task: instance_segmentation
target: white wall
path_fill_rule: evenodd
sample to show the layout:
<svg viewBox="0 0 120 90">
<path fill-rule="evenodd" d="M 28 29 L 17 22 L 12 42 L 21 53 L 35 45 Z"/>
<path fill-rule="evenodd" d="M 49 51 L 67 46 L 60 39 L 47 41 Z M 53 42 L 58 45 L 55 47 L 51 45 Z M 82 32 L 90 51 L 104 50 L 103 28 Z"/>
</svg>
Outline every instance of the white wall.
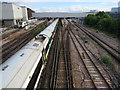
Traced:
<svg viewBox="0 0 120 90">
<path fill-rule="evenodd" d="M 12 4 L 13 9 L 13 13 L 14 17 L 13 15 L 14 18 L 12 18 L 17 20 L 18 19 L 22 19 L 23 17 L 22 12 L 22 8 L 21 7 L 14 4 Z"/>
<path fill-rule="evenodd" d="M 27 9 L 26 7 L 22 6 L 22 10 L 23 20 L 28 20 L 28 16 Z"/>
<path fill-rule="evenodd" d="M 2 17 L 3 18 L 0 18 L 1 19 L 13 19 L 13 13 L 12 8 L 12 4 L 4 4 L 0 3 L 2 7 L 2 12 L 1 11 L 0 13 L 2 13 Z"/>
<path fill-rule="evenodd" d="M 0 20 L 2 20 L 2 4 L 0 2 Z"/>
<path fill-rule="evenodd" d="M 2 20 L 1 22 L 2 18 L 2 4 L 0 2 L 0 29 L 2 25 Z"/>
<path fill-rule="evenodd" d="M 2 6 L 2 11 L 0 11 L 1 15 L 2 13 L 2 19 L 0 16 L 0 20 L 5 20 L 18 19 L 22 19 L 23 18 L 22 13 L 22 8 L 21 7 L 14 4 L 9 3 L 5 4 L 0 3 L 0 6 Z"/>
</svg>

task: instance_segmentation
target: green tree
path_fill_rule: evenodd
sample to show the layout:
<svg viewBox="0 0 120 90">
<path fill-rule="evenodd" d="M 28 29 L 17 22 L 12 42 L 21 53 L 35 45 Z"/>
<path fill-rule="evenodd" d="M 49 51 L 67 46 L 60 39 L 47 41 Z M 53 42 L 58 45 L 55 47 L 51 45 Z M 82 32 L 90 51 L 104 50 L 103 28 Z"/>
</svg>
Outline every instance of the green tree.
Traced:
<svg viewBox="0 0 120 90">
<path fill-rule="evenodd" d="M 116 33 L 119 39 L 120 39 L 120 17 L 118 18 L 114 21 L 114 27 L 113 25 L 115 32 L 116 30 Z"/>
<path fill-rule="evenodd" d="M 108 18 L 104 18 L 100 20 L 98 24 L 99 25 L 99 29 L 103 31 L 110 32 L 112 32 L 113 29 L 111 28 L 112 24 L 112 19 Z"/>
<path fill-rule="evenodd" d="M 107 18 L 111 18 L 112 17 L 103 11 L 101 11 L 99 12 L 95 15 L 99 17 L 99 19 Z"/>
<path fill-rule="evenodd" d="M 102 31 L 112 34 L 114 34 L 114 35 L 119 37 L 120 39 L 120 26 L 119 28 L 120 24 L 120 17 L 116 18 L 113 18 L 106 13 L 102 11 L 98 12 L 98 13 L 94 15 L 95 14 L 90 14 L 86 16 L 84 20 L 84 24 L 90 26 L 88 27 L 93 27 Z"/>
<path fill-rule="evenodd" d="M 98 22 L 98 18 L 93 14 L 89 14 L 87 17 L 86 16 L 84 20 L 85 24 L 86 24 L 92 27 L 96 25 L 95 24 Z"/>
</svg>

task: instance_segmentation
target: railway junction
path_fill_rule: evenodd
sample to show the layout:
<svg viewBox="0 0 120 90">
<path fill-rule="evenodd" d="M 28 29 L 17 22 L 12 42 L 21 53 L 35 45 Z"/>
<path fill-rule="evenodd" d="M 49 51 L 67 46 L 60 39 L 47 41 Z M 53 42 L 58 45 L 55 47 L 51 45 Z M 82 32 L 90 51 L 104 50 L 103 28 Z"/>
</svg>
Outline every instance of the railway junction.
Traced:
<svg viewBox="0 0 120 90">
<path fill-rule="evenodd" d="M 104 49 L 99 43 L 93 40 L 87 41 L 87 44 L 83 39 L 82 41 L 81 37 L 85 36 L 91 39 L 91 37 L 88 37 L 87 33 L 88 33 L 86 28 L 82 26 L 72 22 L 70 22 L 70 20 L 63 21 L 65 20 L 61 20 L 62 22 L 60 26 L 63 26 L 58 29 L 59 31 L 56 36 L 56 37 L 51 48 L 50 55 L 48 55 L 48 61 L 46 65 L 46 67 L 43 71 L 43 73 L 40 80 L 38 84 L 38 88 L 84 88 L 92 88 L 96 89 L 101 88 L 106 88 L 111 89 L 117 87 L 119 87 L 119 80 L 117 80 L 116 76 L 112 73 L 109 70 L 100 59 L 100 57 L 96 49 L 102 48 Z M 99 48 L 95 46 L 93 46 L 93 41 L 99 45 Z M 105 52 L 110 54 L 107 49 L 106 51 Z M 118 60 L 117 58 L 112 60 L 117 60 L 118 63 L 119 59 Z M 90 49 L 92 48 L 90 47 L 96 47 L 94 48 Z M 116 56 L 117 54 L 119 52 L 116 52 Z M 79 25 L 79 29 L 78 27 Z M 92 45 L 91 43 L 92 41 Z"/>
<path fill-rule="evenodd" d="M 120 53 L 116 47 L 118 47 L 116 43 L 118 43 L 116 41 L 112 40 L 100 33 L 96 33 L 95 31 L 88 28 L 78 23 L 78 19 L 74 18 L 70 19 L 60 18 L 54 17 L 54 19 L 47 20 L 47 19 L 40 20 L 33 25 L 35 27 L 32 27 L 27 30 L 14 30 L 16 31 L 9 33 L 8 31 L 8 35 L 4 33 L 3 39 L 1 39 L 5 42 L 2 44 L 2 56 L 0 68 L 2 68 L 0 72 L 2 76 L 0 82 L 2 85 L 1 89 L 12 88 L 25 88 L 29 89 L 44 88 L 83 88 L 102 89 L 100 88 L 111 89 L 116 89 L 116 90 L 120 88 L 120 73 L 119 69 L 120 59 L 119 55 Z M 101 56 L 102 56 L 105 55 L 110 56 L 112 60 L 111 62 L 106 64 L 102 60 Z M 36 34 L 35 32 L 33 33 L 34 30 L 42 28 L 43 25 L 45 25 L 45 29 L 44 27 L 40 32 Z M 10 34 L 12 33 L 13 35 Z M 32 35 L 35 34 L 34 36 Z M 114 42 L 112 43 L 109 42 Z"/>
</svg>

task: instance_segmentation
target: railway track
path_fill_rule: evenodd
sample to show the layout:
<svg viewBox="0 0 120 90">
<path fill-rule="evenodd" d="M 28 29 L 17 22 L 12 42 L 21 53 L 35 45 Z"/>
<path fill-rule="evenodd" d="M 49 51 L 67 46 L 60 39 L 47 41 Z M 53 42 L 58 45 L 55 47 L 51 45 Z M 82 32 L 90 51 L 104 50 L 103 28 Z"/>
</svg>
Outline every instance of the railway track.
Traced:
<svg viewBox="0 0 120 90">
<path fill-rule="evenodd" d="M 78 85 L 82 88 L 92 88 L 99 89 L 103 88 L 112 89 L 113 87 L 113 85 L 109 77 L 105 72 L 106 72 L 98 62 L 90 53 L 81 42 L 78 38 L 79 38 L 71 29 L 71 28 L 68 23 L 68 27 L 64 30 L 60 30 L 63 29 L 59 27 L 58 32 L 56 32 L 54 40 L 54 47 L 52 44 L 52 51 L 49 56 L 51 56 L 51 59 L 49 60 L 47 60 L 51 62 L 51 65 L 47 65 L 48 68 L 45 71 L 45 73 L 40 81 L 39 87 L 46 88 L 73 88 L 73 84 L 76 84 L 75 80 L 74 78 L 74 83 L 72 79 L 76 76 L 79 78 L 81 77 L 80 85 Z M 79 72 L 84 74 L 84 77 L 73 74 L 75 72 L 72 72 L 73 67 L 71 68 L 71 59 L 70 53 L 71 53 L 69 49 L 70 48 L 69 44 L 72 43 L 74 44 L 71 44 L 75 47 L 75 51 L 77 55 L 80 62 L 80 64 L 78 64 L 83 66 L 80 66 L 81 71 Z M 73 78 L 72 74 L 73 75 L 75 76 Z M 70 41 L 71 39 L 71 43 Z M 72 63 L 73 65 L 73 62 Z M 89 84 L 86 84 L 87 83 Z"/>
<path fill-rule="evenodd" d="M 28 33 L 25 33 L 19 37 L 14 39 L 7 43 L 2 46 L 2 64 L 4 62 L 11 56 L 21 48 L 26 44 L 32 39 L 32 33 L 30 32 L 26 32 Z"/>
<path fill-rule="evenodd" d="M 1 37 L 3 38 L 1 39 L 4 39 L 8 37 L 10 35 L 19 31 L 21 29 L 17 29 L 10 32 L 8 32 L 6 33 L 7 32 L 2 33 Z"/>
<path fill-rule="evenodd" d="M 19 28 L 11 31 L 10 29 L 8 32 L 3 31 L 2 36 L 1 34 L 2 39 L 1 37 L 2 40 L 10 36 L 11 35 L 13 35 L 17 32 L 22 31 L 20 30 L 24 31 L 26 29 L 24 28 Z M 37 24 L 34 25 L 34 27 L 32 27 L 26 30 L 27 31 L 28 31 L 35 28 L 36 27 L 40 24 L 43 24 L 47 21 L 42 21 L 44 22 L 41 22 Z M 6 29 L 6 31 L 7 31 L 7 30 Z"/>
<path fill-rule="evenodd" d="M 85 28 L 77 24 L 75 24 L 77 27 L 87 35 L 96 42 L 103 48 L 111 55 L 119 62 L 120 62 L 120 51 L 114 48 L 110 45 L 105 42 L 90 32 Z"/>
<path fill-rule="evenodd" d="M 60 29 L 59 26 L 60 26 L 58 22 L 58 25 L 56 29 L 55 28 L 55 33 L 51 47 L 49 52 L 47 58 L 44 70 L 43 69 L 42 75 L 41 75 L 38 83 L 37 88 L 52 88 L 54 83 L 54 75 L 55 75 L 54 71 L 56 67 L 55 66 L 56 60 L 58 57 L 58 50 L 60 46 L 59 41 L 59 36 L 58 38 L 59 34 L 58 30 L 59 31 L 58 29 Z"/>
<path fill-rule="evenodd" d="M 87 71 L 87 73 L 90 77 L 90 81 L 91 81 L 94 88 L 96 89 L 103 88 L 107 88 L 112 89 L 112 84 L 108 77 L 103 73 L 101 68 L 97 65 L 96 66 L 96 61 L 95 63 L 91 55 L 90 54 L 85 48 L 79 40 L 78 38 L 73 32 L 69 26 L 69 35 L 73 43 L 80 58 L 80 61 L 81 59 L 84 66 Z M 82 49 L 80 50 L 84 51 L 81 53 L 78 48 L 78 47 Z"/>
<path fill-rule="evenodd" d="M 59 22 L 58 27 L 57 27 L 55 35 L 53 39 L 53 43 L 51 47 L 50 53 L 48 54 L 48 58 L 47 62 L 48 61 L 41 77 L 39 81 L 39 83 L 37 87 L 40 88 L 71 88 L 72 86 L 71 74 L 70 69 L 72 68 L 69 68 L 70 64 L 70 60 L 68 64 L 69 55 L 70 53 L 68 49 L 69 48 L 68 46 L 66 50 L 65 48 L 67 43 L 68 45 L 69 41 L 68 38 L 67 33 L 66 33 L 62 32 L 65 30 L 61 31 L 64 28 L 61 26 L 62 24 L 63 23 Z M 64 41 L 64 37 L 62 37 L 62 36 L 65 36 L 66 39 Z M 62 34 L 64 33 L 64 35 Z"/>
<path fill-rule="evenodd" d="M 70 62 L 67 60 L 69 60 L 69 46 L 67 46 L 68 48 L 66 48 L 66 43 L 67 44 L 69 43 L 68 36 L 68 31 L 61 31 L 59 34 L 59 43 L 58 41 L 57 46 L 58 44 L 60 45 L 58 49 L 56 49 L 56 58 L 54 58 L 54 62 L 55 60 L 53 67 L 51 81 L 51 86 L 49 87 L 54 88 L 72 88 L 71 78 L 70 75 L 71 77 L 70 70 Z"/>
<path fill-rule="evenodd" d="M 18 37 L 17 37 L 13 39 L 12 39 L 6 43 L 1 46 L 2 48 L 2 53 L 1 51 L 2 58 L 0 60 L 0 64 L 4 62 L 11 56 L 19 50 L 25 45 L 34 37 L 32 31 L 34 28 L 32 28 L 28 31 L 27 31 Z M 36 28 L 40 28 L 39 24 L 38 26 L 37 24 Z"/>
</svg>

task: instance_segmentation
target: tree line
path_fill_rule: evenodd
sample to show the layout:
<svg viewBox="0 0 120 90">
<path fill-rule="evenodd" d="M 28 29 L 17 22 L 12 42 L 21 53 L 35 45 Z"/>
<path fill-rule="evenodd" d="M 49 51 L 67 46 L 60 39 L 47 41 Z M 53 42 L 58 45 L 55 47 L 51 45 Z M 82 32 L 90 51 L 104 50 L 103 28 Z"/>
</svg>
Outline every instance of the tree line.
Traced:
<svg viewBox="0 0 120 90">
<path fill-rule="evenodd" d="M 107 32 L 107 33 L 117 35 L 120 39 L 120 17 L 116 18 L 113 18 L 108 14 L 103 11 L 101 11 L 96 14 L 90 14 L 86 16 L 84 20 L 84 24 L 90 27 L 97 29 L 98 31 L 102 31 Z"/>
</svg>

